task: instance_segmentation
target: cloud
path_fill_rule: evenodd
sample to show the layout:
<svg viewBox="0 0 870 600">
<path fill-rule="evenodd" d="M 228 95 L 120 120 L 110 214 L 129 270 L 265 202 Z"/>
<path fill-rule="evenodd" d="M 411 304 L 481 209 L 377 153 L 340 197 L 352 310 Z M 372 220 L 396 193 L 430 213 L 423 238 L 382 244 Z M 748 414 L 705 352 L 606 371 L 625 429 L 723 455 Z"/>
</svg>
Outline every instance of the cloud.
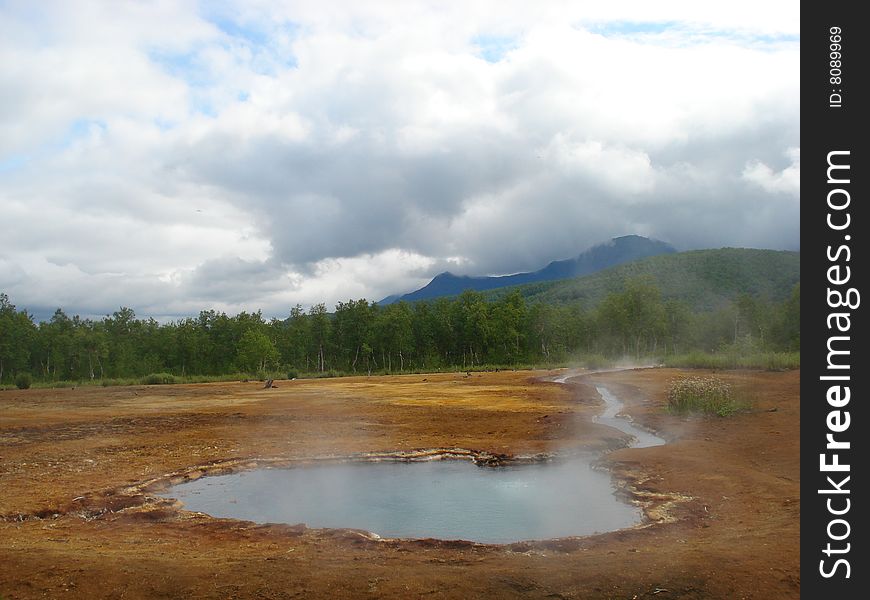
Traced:
<svg viewBox="0 0 870 600">
<path fill-rule="evenodd" d="M 470 2 L 433 9 L 428 3 L 365 2 L 353 7 L 344 2 L 150 2 L 116 6 L 95 0 L 81 3 L 6 3 L 0 10 L 0 184 L 5 244 L 0 249 L 0 287 L 19 305 L 45 308 L 61 305 L 94 315 L 127 303 L 151 315 L 184 314 L 211 307 L 285 314 L 289 306 L 364 296 L 373 299 L 418 287 L 447 264 L 454 273 L 492 274 L 538 268 L 613 236 L 634 233 L 661 238 L 683 249 L 728 245 L 799 248 L 799 13 L 790 3 L 568 2 L 533 7 L 523 2 Z"/>
<path fill-rule="evenodd" d="M 800 148 L 790 148 L 787 154 L 791 160 L 791 164 L 779 171 L 775 171 L 770 167 L 762 162 L 755 160 L 746 165 L 742 174 L 744 179 L 760 187 L 769 193 L 784 193 L 799 197 L 800 187 Z"/>
</svg>

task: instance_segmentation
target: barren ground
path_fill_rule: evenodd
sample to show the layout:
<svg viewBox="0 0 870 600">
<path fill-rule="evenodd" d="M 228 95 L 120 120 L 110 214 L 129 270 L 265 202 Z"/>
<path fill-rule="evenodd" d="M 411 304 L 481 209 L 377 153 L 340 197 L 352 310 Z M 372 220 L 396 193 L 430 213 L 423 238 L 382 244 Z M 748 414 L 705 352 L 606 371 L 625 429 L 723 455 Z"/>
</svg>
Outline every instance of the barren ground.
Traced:
<svg viewBox="0 0 870 600">
<path fill-rule="evenodd" d="M 799 597 L 799 371 L 782 373 L 738 372 L 719 374 L 752 392 L 754 411 L 726 418 L 682 418 L 665 412 L 665 388 L 680 371 L 656 369 L 592 375 L 565 386 L 539 380 L 547 372 L 512 372 L 284 381 L 274 390 L 251 383 L 13 391 L 0 392 L 0 598 L 456 598 L 778 599 Z M 154 498 L 148 493 L 171 479 L 254 465 L 257 460 L 294 460 L 377 452 L 404 452 L 436 448 L 459 448 L 511 456 L 599 449 L 618 486 L 646 508 L 645 526 L 596 536 L 499 546 L 429 540 L 377 540 L 351 530 L 312 530 L 300 525 L 266 525 L 210 518 Z M 626 412 L 670 441 L 666 446 L 625 450 L 623 434 L 590 421 L 602 406 L 593 382 L 605 382 L 626 404 Z"/>
</svg>

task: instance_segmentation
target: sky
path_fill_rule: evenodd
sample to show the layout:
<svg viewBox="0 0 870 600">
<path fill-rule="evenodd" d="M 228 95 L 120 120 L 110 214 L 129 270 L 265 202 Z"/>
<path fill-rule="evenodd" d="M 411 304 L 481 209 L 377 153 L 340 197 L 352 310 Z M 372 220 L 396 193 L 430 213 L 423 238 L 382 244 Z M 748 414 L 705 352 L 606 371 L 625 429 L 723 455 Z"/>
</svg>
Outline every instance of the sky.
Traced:
<svg viewBox="0 0 870 600">
<path fill-rule="evenodd" d="M 793 1 L 528 2 L 507 0 L 417 1 L 56 1 L 0 0 L 0 290 L 39 318 L 62 306 L 67 313 L 99 317 L 126 305 L 142 316 L 170 319 L 209 309 L 284 317 L 292 306 L 361 298 L 373 300 L 417 289 L 441 271 L 480 275 L 534 270 L 616 236 L 638 234 L 669 242 L 680 250 L 729 246 L 798 250 L 800 245 L 799 6 Z"/>
</svg>

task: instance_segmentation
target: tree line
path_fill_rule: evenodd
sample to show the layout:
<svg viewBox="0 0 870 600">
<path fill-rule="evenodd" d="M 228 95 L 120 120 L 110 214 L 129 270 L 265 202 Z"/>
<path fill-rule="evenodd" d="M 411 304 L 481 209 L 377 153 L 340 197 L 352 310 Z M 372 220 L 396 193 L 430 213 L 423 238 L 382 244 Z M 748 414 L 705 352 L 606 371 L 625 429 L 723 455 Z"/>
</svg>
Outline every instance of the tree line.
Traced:
<svg viewBox="0 0 870 600">
<path fill-rule="evenodd" d="M 177 376 L 281 373 L 300 374 L 399 372 L 556 364 L 583 355 L 640 357 L 738 348 L 768 351 L 800 350 L 800 284 L 785 302 L 774 302 L 744 294 L 712 311 L 696 312 L 684 302 L 664 299 L 652 280 L 640 278 L 627 281 L 622 290 L 607 295 L 597 306 L 530 304 L 516 291 L 489 302 L 479 292 L 467 291 L 457 297 L 382 306 L 364 299 L 339 302 L 331 314 L 322 302 L 306 310 L 297 304 L 286 319 L 265 319 L 260 312 L 230 315 L 212 310 L 166 323 L 136 317 L 132 309 L 124 307 L 98 320 L 70 316 L 59 308 L 49 320 L 37 323 L 25 310 L 18 310 L 5 293 L 0 295 L 0 383 L 11 382 L 21 372 L 43 381 L 76 381 L 137 377 L 164 372 Z"/>
</svg>

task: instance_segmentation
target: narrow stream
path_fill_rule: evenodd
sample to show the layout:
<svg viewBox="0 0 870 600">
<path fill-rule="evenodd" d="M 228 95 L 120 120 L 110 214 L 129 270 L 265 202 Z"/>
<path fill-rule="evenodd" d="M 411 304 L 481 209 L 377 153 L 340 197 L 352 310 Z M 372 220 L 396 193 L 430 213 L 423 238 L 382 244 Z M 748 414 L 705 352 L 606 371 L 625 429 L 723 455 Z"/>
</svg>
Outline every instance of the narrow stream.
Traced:
<svg viewBox="0 0 870 600">
<path fill-rule="evenodd" d="M 618 416 L 625 405 L 605 387 L 601 385 L 596 385 L 596 389 L 606 404 L 605 412 L 593 418 L 594 422 L 610 426 L 632 436 L 633 440 L 628 445 L 632 448 L 643 448 L 664 445 L 666 440 L 648 431 L 637 426 L 626 416 Z"/>
<path fill-rule="evenodd" d="M 628 445 L 632 448 L 643 448 L 664 445 L 666 440 L 645 429 L 635 425 L 629 416 L 620 414 L 625 404 L 615 396 L 606 386 L 600 384 L 595 386 L 597 391 L 605 403 L 605 411 L 593 418 L 593 422 L 602 424 L 612 427 L 629 435 L 634 439 Z M 568 379 L 579 376 L 570 372 L 551 380 L 557 383 L 566 384 Z M 615 368 L 595 371 L 596 373 L 613 372 L 625 369 Z"/>
</svg>

